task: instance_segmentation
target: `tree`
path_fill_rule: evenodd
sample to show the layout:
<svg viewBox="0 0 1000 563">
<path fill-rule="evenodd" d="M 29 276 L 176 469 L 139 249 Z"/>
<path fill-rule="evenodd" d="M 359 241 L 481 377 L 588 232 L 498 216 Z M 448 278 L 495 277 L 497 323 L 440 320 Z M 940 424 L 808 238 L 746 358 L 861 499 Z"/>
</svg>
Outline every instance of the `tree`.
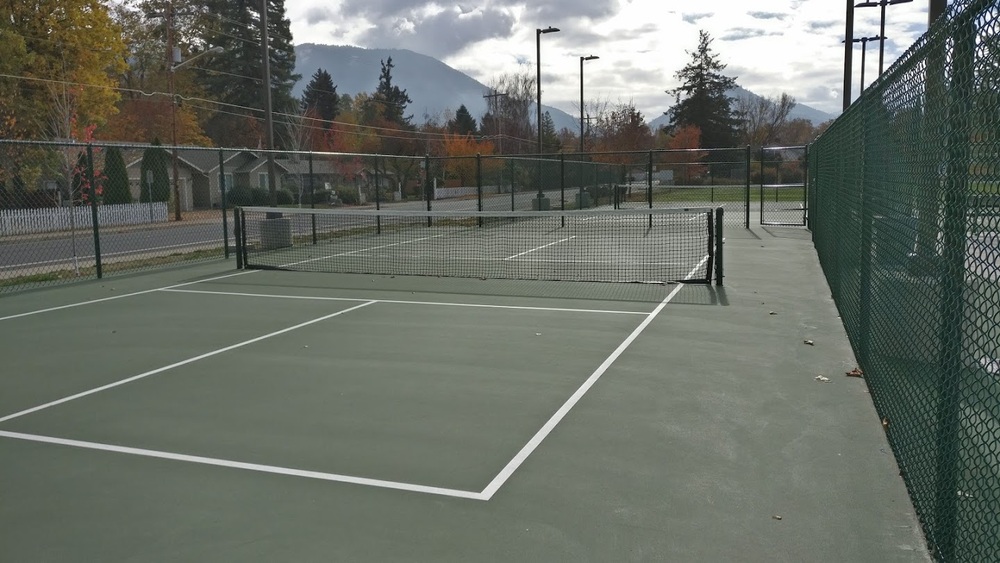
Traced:
<svg viewBox="0 0 1000 563">
<path fill-rule="evenodd" d="M 207 59 L 203 68 L 196 71 L 209 96 L 224 105 L 224 110 L 217 113 L 207 122 L 206 131 L 215 144 L 233 146 L 260 146 L 264 140 L 262 136 L 263 127 L 256 127 L 257 139 L 248 139 L 248 118 L 259 123 L 263 122 L 265 98 L 262 93 L 263 63 L 261 21 L 261 1 L 266 4 L 268 25 L 270 83 L 274 116 L 291 112 L 297 103 L 290 92 L 300 76 L 294 73 L 295 59 L 289 21 L 285 16 L 284 0 L 268 0 L 255 1 L 207 0 L 204 4 L 205 10 L 216 15 L 207 28 L 205 38 L 208 45 L 223 47 L 224 52 Z"/>
<path fill-rule="evenodd" d="M 453 119 L 449 120 L 447 124 L 447 128 L 449 132 L 459 135 L 476 135 L 478 129 L 476 120 L 472 116 L 464 104 L 458 109 Z"/>
<path fill-rule="evenodd" d="M 711 49 L 712 40 L 707 32 L 700 30 L 698 46 L 696 52 L 689 52 L 692 60 L 674 75 L 681 82 L 680 86 L 666 92 L 675 96 L 675 105 L 665 114 L 670 117 L 669 128 L 674 129 L 689 125 L 697 126 L 701 131 L 701 142 L 705 148 L 732 147 L 736 143 L 738 120 L 733 116 L 732 101 L 726 92 L 735 86 L 735 77 L 728 77 L 721 74 L 726 67 Z"/>
<path fill-rule="evenodd" d="M 555 127 L 554 121 L 548 111 L 543 114 L 541 128 L 542 146 L 540 152 L 544 154 L 551 154 L 560 152 L 562 148 L 560 139 Z"/>
<path fill-rule="evenodd" d="M 706 151 L 692 150 L 701 148 L 701 130 L 696 126 L 688 125 L 676 129 L 667 141 L 667 148 L 672 151 L 661 156 L 660 160 L 665 163 L 671 163 L 666 167 L 674 171 L 675 182 L 688 182 L 692 178 L 700 177 L 706 171 L 706 166 L 701 163 L 709 153 Z"/>
<path fill-rule="evenodd" d="M 653 147 L 653 136 L 642 114 L 632 103 L 619 103 L 609 111 L 600 113 L 597 117 L 594 133 L 597 138 L 597 146 L 599 151 L 632 151 L 647 150 Z"/>
<path fill-rule="evenodd" d="M 115 76 L 124 70 L 126 50 L 120 30 L 110 16 L 106 2 L 99 0 L 29 0 L 22 2 L 9 2 L 0 7 L 4 48 L 0 48 L 4 56 L 17 57 L 3 63 L 3 67 L 18 69 L 20 74 L 40 80 L 22 80 L 17 86 L 17 96 L 12 100 L 5 98 L 1 105 L 16 102 L 17 106 L 11 112 L 19 117 L 18 124 L 27 137 L 36 137 L 51 124 L 53 110 L 65 118 L 65 109 L 69 108 L 80 123 L 100 124 L 116 111 L 115 105 L 119 97 Z M 67 132 L 66 119 L 61 119 L 62 129 L 55 134 Z M 58 98 L 66 102 L 59 108 L 53 108 Z"/>
<path fill-rule="evenodd" d="M 105 155 L 104 173 L 106 177 L 104 184 L 103 201 L 107 204 L 131 204 L 133 200 L 129 187 L 129 182 L 125 162 L 121 150 L 114 145 L 106 149 Z"/>
<path fill-rule="evenodd" d="M 796 104 L 795 99 L 783 92 L 780 98 L 764 97 L 749 95 L 744 95 L 736 99 L 736 112 L 740 120 L 739 136 L 740 144 L 758 147 L 771 145 L 778 141 L 779 134 L 785 124 L 790 113 Z"/>
<path fill-rule="evenodd" d="M 155 140 L 152 147 L 147 148 L 144 152 L 140 167 L 140 179 L 142 186 L 139 201 L 145 203 L 150 202 L 150 195 L 153 202 L 165 202 L 170 200 L 170 181 L 168 170 L 169 153 L 160 146 L 159 140 Z M 150 177 L 152 178 L 152 186 L 148 185 Z"/>
<path fill-rule="evenodd" d="M 470 135 L 454 134 L 446 133 L 443 148 L 445 155 L 449 158 L 445 161 L 444 168 L 445 174 L 458 181 L 448 182 L 446 178 L 446 185 L 463 186 L 474 185 L 476 178 L 476 158 L 471 158 L 478 154 L 493 154 L 493 145 L 487 141 L 478 141 Z"/>
<path fill-rule="evenodd" d="M 404 116 L 407 106 L 412 102 L 405 89 L 400 89 L 397 85 L 393 85 L 391 72 L 393 68 L 392 58 L 390 57 L 385 61 L 381 61 L 381 71 L 377 88 L 368 103 L 378 106 L 374 111 L 390 124 L 402 129 L 412 129 L 412 115 Z"/>
<path fill-rule="evenodd" d="M 333 84 L 331 75 L 321 67 L 314 74 L 304 90 L 301 105 L 304 114 L 315 119 L 321 120 L 323 129 L 328 131 L 339 113 L 340 98 L 337 93 L 337 86 Z"/>
<path fill-rule="evenodd" d="M 504 73 L 490 81 L 489 88 L 492 95 L 487 98 L 488 102 L 487 113 L 481 120 L 480 133 L 497 139 L 496 144 L 500 152 L 506 154 L 536 153 L 534 129 L 532 123 L 532 108 L 535 101 L 535 75 L 531 73 Z"/>
</svg>

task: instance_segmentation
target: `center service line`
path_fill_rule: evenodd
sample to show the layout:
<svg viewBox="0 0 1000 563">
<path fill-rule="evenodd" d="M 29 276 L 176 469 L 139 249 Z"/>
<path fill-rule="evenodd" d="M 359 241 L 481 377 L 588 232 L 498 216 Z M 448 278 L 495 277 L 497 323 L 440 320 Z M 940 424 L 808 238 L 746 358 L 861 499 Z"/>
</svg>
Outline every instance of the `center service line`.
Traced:
<svg viewBox="0 0 1000 563">
<path fill-rule="evenodd" d="M 574 239 L 577 236 L 575 235 L 566 238 L 543 245 L 508 257 L 503 259 L 506 260 L 504 261 L 513 259 L 542 249 Z"/>
<path fill-rule="evenodd" d="M 489 500 L 552 431 L 616 360 L 645 329 L 684 286 L 679 284 L 640 324 L 589 377 L 557 411 L 486 487 L 481 493 L 484 499 Z M 709 256 L 705 256 L 698 265 L 688 273 L 689 278 L 702 267 L 707 260 Z"/>
</svg>

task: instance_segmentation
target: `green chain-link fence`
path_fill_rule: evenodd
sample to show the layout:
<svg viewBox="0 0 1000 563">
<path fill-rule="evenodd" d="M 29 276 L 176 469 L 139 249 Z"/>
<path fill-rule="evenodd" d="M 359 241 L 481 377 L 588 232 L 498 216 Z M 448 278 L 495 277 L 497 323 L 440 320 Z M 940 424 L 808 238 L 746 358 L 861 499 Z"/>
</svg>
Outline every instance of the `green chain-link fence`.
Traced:
<svg viewBox="0 0 1000 563">
<path fill-rule="evenodd" d="M 820 260 L 934 556 L 941 561 L 1000 561 L 1000 219 L 1000 6 L 993 0 L 956 0 L 942 18 L 810 147 L 810 222 Z"/>
</svg>

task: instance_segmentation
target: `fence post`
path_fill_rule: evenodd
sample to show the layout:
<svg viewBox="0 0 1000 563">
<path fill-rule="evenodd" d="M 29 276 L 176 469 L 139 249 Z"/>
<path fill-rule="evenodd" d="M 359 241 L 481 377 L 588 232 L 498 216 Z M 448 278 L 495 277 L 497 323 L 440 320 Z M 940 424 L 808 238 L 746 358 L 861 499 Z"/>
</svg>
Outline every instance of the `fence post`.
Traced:
<svg viewBox="0 0 1000 563">
<path fill-rule="evenodd" d="M 750 229 L 750 200 L 751 172 L 751 149 L 750 145 L 747 145 L 745 155 L 746 170 L 745 179 L 745 196 L 744 217 L 745 229 Z"/>
<path fill-rule="evenodd" d="M 425 189 L 426 209 L 428 212 L 432 210 L 432 203 L 431 205 L 433 187 L 431 181 L 430 158 L 429 154 L 425 154 L 424 158 L 425 184 Z M 432 219 L 428 215 L 427 220 L 428 227 L 432 226 Z"/>
<path fill-rule="evenodd" d="M 963 325 L 965 318 L 965 283 L 967 251 L 967 211 L 969 188 L 971 111 L 975 94 L 975 56 L 977 37 L 976 18 L 984 14 L 993 0 L 982 0 L 967 7 L 954 24 L 951 91 L 948 111 L 949 123 L 949 136 L 947 144 L 947 165 L 944 183 L 943 251 L 941 273 L 941 346 L 939 360 L 936 466 L 935 538 L 939 538 L 937 556 L 946 561 L 957 560 L 956 548 L 959 518 L 958 493 L 962 425 L 961 420 L 963 345 Z"/>
<path fill-rule="evenodd" d="M 482 213 L 483 210 L 483 196 L 482 173 L 482 161 L 481 154 L 477 152 L 476 157 L 476 175 L 477 197 L 477 210 Z M 478 224 L 481 228 L 483 224 L 482 217 L 478 217 Z"/>
<path fill-rule="evenodd" d="M 97 204 L 97 185 L 95 179 L 95 170 L 93 156 L 93 145 L 88 143 L 86 148 L 87 160 L 87 167 L 86 174 L 89 187 L 89 196 L 91 209 L 95 259 L 96 273 L 98 280 L 103 277 L 100 243 L 100 233 Z"/>
<path fill-rule="evenodd" d="M 313 164 L 313 152 L 310 150 L 308 154 L 309 189 L 310 191 L 310 208 L 315 210 L 315 184 Z M 311 220 L 311 226 L 312 242 L 315 246 L 317 242 L 316 215 L 312 214 L 310 218 Z"/>
<path fill-rule="evenodd" d="M 560 152 L 560 200 L 561 198 L 560 210 L 565 212 L 565 154 Z M 565 227 L 565 216 L 561 216 L 561 226 Z"/>
<path fill-rule="evenodd" d="M 236 268 L 239 270 L 243 269 L 244 265 L 243 244 L 244 239 L 242 235 L 243 231 L 242 224 L 241 209 L 238 207 L 234 209 L 234 233 L 236 257 Z"/>
<path fill-rule="evenodd" d="M 378 155 L 374 155 L 374 172 L 375 194 L 375 198 L 376 210 L 380 210 L 380 205 L 381 201 L 380 196 L 380 185 L 379 162 Z M 381 219 L 380 215 L 376 214 L 376 234 L 381 234 Z"/>
<path fill-rule="evenodd" d="M 220 148 L 218 152 L 219 158 L 219 175 L 220 197 L 220 204 L 222 211 L 222 222 L 224 250 L 224 256 L 227 260 L 230 255 L 230 251 L 228 243 L 228 223 L 227 208 L 228 204 L 224 168 L 224 151 Z"/>
</svg>

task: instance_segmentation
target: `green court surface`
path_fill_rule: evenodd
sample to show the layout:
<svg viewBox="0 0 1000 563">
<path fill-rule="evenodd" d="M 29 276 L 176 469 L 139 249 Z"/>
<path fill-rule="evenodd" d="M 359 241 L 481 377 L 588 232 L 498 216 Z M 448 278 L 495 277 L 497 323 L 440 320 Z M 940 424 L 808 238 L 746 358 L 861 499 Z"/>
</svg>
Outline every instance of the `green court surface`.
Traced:
<svg viewBox="0 0 1000 563">
<path fill-rule="evenodd" d="M 540 282 L 235 270 L 232 263 L 219 263 L 9 295 L 0 300 L 0 561 L 929 561 L 920 530 L 863 380 L 844 376 L 856 365 L 805 230 L 773 229 L 727 232 L 725 286 Z"/>
</svg>

